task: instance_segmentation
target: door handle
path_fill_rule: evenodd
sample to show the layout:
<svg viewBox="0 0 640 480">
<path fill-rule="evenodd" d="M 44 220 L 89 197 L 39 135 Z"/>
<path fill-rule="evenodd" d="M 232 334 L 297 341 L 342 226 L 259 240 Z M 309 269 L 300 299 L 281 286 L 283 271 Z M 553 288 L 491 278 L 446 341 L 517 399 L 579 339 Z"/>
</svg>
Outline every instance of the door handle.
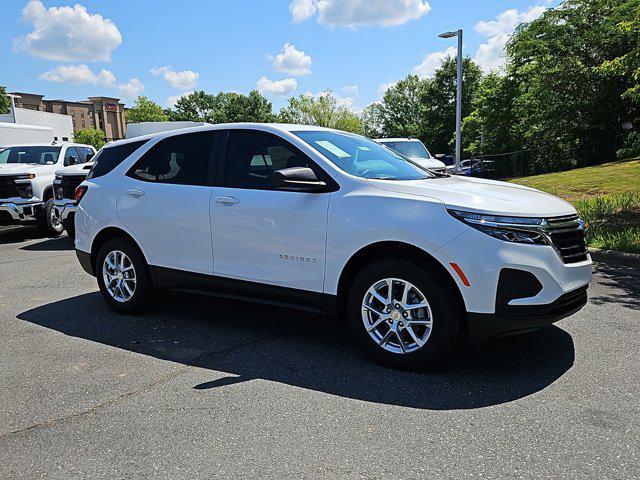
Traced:
<svg viewBox="0 0 640 480">
<path fill-rule="evenodd" d="M 127 189 L 126 192 L 128 195 L 134 198 L 138 198 L 144 196 L 145 194 L 145 192 L 141 190 L 137 189 Z"/>
<path fill-rule="evenodd" d="M 216 197 L 216 203 L 229 204 L 238 204 L 239 200 L 235 197 L 227 196 Z"/>
</svg>

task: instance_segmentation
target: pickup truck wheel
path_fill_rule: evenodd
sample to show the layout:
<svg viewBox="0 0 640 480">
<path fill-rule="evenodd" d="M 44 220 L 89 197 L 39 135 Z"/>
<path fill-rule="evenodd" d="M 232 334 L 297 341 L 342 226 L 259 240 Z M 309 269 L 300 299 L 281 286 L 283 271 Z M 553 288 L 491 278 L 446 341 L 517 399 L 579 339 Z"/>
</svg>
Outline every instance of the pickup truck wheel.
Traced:
<svg viewBox="0 0 640 480">
<path fill-rule="evenodd" d="M 378 261 L 362 270 L 355 278 L 348 293 L 347 304 L 348 319 L 353 333 L 360 344 L 380 362 L 391 367 L 412 370 L 422 369 L 435 363 L 446 355 L 454 345 L 459 313 L 442 282 L 427 270 L 404 259 L 397 258 Z"/>
<path fill-rule="evenodd" d="M 54 207 L 54 199 L 50 199 L 45 202 L 44 211 L 39 221 L 39 230 L 45 235 L 49 237 L 57 237 L 63 232 L 64 228 L 62 224 L 55 208 Z"/>
<path fill-rule="evenodd" d="M 155 292 L 147 263 L 139 250 L 127 240 L 122 238 L 114 238 L 106 242 L 99 251 L 96 264 L 96 274 L 100 290 L 106 302 L 116 311 L 127 314 L 139 312 L 146 308 L 151 303 Z"/>
</svg>

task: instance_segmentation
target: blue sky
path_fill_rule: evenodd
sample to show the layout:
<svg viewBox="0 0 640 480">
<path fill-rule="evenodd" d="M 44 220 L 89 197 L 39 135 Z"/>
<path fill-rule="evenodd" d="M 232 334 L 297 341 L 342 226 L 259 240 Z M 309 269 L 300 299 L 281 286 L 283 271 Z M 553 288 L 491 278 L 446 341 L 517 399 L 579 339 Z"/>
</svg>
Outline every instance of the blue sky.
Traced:
<svg viewBox="0 0 640 480">
<path fill-rule="evenodd" d="M 500 68 L 502 46 L 517 23 L 535 18 L 551 3 L 547 0 L 273 0 L 78 0 L 78 4 L 63 0 L 3 0 L 3 27 L 0 31 L 0 84 L 12 91 L 42 93 L 48 98 L 82 99 L 88 96 L 106 95 L 120 97 L 128 105 L 139 92 L 166 106 L 179 95 L 193 90 L 246 92 L 258 87 L 279 109 L 290 96 L 330 89 L 354 109 L 359 109 L 380 98 L 383 87 L 412 73 L 429 76 L 448 48 L 455 47 L 455 39 L 445 40 L 436 37 L 441 31 L 464 28 L 464 53 L 478 60 L 485 70 Z"/>
</svg>

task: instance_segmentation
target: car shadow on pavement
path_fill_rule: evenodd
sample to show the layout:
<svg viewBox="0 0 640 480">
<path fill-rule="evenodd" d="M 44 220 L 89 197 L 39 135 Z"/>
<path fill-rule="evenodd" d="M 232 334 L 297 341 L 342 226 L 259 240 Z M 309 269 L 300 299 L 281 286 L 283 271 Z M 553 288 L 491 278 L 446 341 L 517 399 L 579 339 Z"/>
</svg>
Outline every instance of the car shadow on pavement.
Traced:
<svg viewBox="0 0 640 480">
<path fill-rule="evenodd" d="M 613 264 L 596 263 L 593 268 L 598 274 L 597 281 L 608 288 L 608 295 L 604 296 L 590 296 L 590 301 L 597 305 L 601 305 L 615 303 L 634 310 L 640 309 L 640 268 L 626 265 Z"/>
<path fill-rule="evenodd" d="M 72 239 L 64 234 L 60 236 L 55 238 L 50 238 L 36 243 L 32 243 L 19 248 L 22 250 L 27 251 L 59 251 L 74 250 L 74 243 Z"/>
<path fill-rule="evenodd" d="M 190 294 L 172 293 L 164 297 L 154 311 L 138 316 L 119 315 L 108 308 L 98 293 L 89 293 L 38 307 L 21 313 L 18 318 L 65 334 L 156 358 L 226 373 L 221 379 L 217 372 L 211 380 L 192 386 L 199 390 L 222 387 L 256 379 L 263 379 L 358 400 L 425 409 L 468 409 L 500 404 L 530 395 L 547 387 L 572 367 L 574 360 L 574 346 L 571 336 L 560 328 L 553 326 L 528 334 L 494 340 L 480 349 L 462 348 L 437 368 L 422 373 L 398 371 L 378 365 L 352 344 L 342 325 L 317 315 L 299 311 Z"/>
<path fill-rule="evenodd" d="M 20 243 L 27 240 L 43 238 L 42 234 L 37 227 L 31 226 L 0 226 L 0 245 L 5 244 Z"/>
</svg>

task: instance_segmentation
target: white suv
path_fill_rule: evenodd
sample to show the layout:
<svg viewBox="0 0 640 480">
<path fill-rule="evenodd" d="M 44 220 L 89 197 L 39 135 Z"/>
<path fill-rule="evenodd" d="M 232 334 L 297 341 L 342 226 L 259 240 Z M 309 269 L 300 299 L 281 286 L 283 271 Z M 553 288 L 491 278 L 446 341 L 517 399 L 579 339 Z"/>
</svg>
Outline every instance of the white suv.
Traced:
<svg viewBox="0 0 640 480">
<path fill-rule="evenodd" d="M 62 233 L 63 227 L 54 207 L 54 190 L 53 186 L 56 170 L 68 166 L 84 163 L 96 153 L 92 146 L 72 143 L 52 144 L 41 143 L 0 146 L 0 224 L 25 224 L 34 223 L 38 224 L 43 233 L 50 236 L 56 236 Z"/>
<path fill-rule="evenodd" d="M 403 368 L 419 368 L 443 356 L 462 334 L 479 342 L 497 334 L 535 329 L 576 312 L 586 303 L 592 267 L 585 245 L 583 224 L 570 204 L 534 189 L 501 182 L 431 174 L 375 142 L 358 135 L 311 126 L 270 124 L 230 124 L 195 128 L 116 142 L 102 149 L 87 180 L 78 187 L 79 202 L 75 220 L 77 257 L 85 270 L 96 277 L 105 301 L 117 311 L 131 313 L 149 305 L 158 289 L 171 288 L 205 290 L 221 295 L 296 306 L 346 318 L 362 346 L 383 362 Z"/>
</svg>

